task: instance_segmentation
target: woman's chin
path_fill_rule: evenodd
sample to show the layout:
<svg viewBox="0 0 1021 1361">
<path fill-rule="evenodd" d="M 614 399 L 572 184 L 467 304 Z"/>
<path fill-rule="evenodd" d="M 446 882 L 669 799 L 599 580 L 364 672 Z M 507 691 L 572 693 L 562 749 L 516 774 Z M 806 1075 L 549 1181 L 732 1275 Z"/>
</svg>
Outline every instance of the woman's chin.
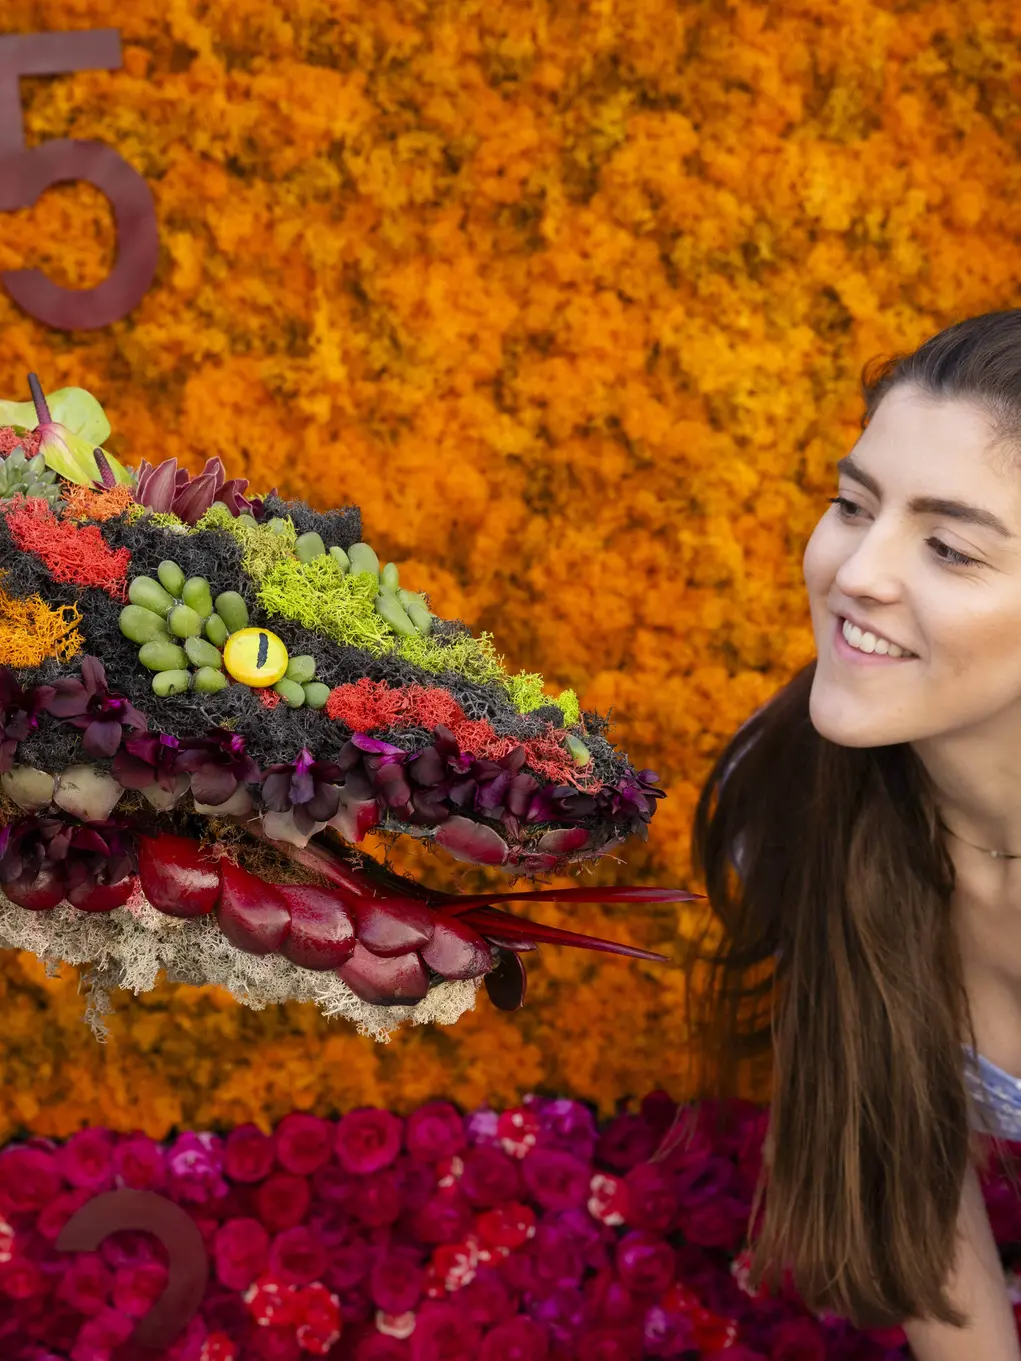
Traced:
<svg viewBox="0 0 1021 1361">
<path fill-rule="evenodd" d="M 809 703 L 809 716 L 813 726 L 820 735 L 837 745 L 858 748 L 888 745 L 910 740 L 909 736 L 901 731 L 893 732 L 888 718 L 849 699 L 848 695 L 835 693 L 828 687 L 814 686 Z"/>
</svg>

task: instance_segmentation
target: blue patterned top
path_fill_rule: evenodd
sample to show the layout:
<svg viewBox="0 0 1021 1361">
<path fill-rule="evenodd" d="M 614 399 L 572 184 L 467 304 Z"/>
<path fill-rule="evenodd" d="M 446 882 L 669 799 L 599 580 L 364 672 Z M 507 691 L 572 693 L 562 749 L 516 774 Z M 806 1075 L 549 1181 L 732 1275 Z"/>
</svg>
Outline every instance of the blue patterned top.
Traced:
<svg viewBox="0 0 1021 1361">
<path fill-rule="evenodd" d="M 976 1055 L 965 1045 L 965 1081 L 971 1103 L 970 1127 L 982 1133 L 996 1134 L 1006 1140 L 1021 1141 L 1021 1079 L 1009 1075 L 980 1054 Z"/>
</svg>

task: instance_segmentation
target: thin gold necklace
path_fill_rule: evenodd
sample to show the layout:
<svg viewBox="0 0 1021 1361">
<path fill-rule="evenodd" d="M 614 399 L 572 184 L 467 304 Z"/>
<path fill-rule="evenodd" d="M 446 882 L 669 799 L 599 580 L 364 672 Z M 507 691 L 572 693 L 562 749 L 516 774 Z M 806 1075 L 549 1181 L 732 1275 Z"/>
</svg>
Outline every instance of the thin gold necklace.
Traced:
<svg viewBox="0 0 1021 1361">
<path fill-rule="evenodd" d="M 1014 859 L 1021 859 L 1021 854 L 1013 854 L 981 847 L 964 839 L 950 829 L 946 828 L 950 835 L 967 845 L 979 850 L 993 858 Z"/>
</svg>

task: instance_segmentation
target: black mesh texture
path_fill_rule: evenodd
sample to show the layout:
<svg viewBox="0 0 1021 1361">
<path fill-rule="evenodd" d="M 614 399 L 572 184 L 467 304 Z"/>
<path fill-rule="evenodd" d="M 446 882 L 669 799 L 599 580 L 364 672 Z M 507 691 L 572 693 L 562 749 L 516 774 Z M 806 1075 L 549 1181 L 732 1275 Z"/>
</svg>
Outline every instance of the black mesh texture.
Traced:
<svg viewBox="0 0 1021 1361">
<path fill-rule="evenodd" d="M 264 498 L 267 518 L 280 517 L 289 517 L 299 535 L 309 532 L 319 533 L 327 547 L 338 546 L 346 549 L 356 542 L 361 542 L 362 528 L 361 512 L 359 507 L 351 506 L 325 512 L 317 512 L 303 502 L 282 500 L 279 496 L 271 495 Z"/>
</svg>

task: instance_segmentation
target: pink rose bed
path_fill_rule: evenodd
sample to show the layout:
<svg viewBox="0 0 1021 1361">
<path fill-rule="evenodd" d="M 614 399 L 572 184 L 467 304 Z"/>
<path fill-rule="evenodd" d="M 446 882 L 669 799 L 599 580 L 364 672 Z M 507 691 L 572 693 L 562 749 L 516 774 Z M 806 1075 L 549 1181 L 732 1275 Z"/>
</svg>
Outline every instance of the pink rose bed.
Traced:
<svg viewBox="0 0 1021 1361">
<path fill-rule="evenodd" d="M 763 1108 L 734 1102 L 726 1135 L 704 1117 L 687 1147 L 671 1134 L 678 1108 L 658 1091 L 601 1127 L 584 1104 L 536 1097 L 502 1113 L 484 1108 L 463 1117 L 450 1103 L 430 1102 L 403 1119 L 382 1109 L 355 1109 L 335 1121 L 301 1113 L 285 1116 L 271 1136 L 248 1124 L 224 1135 L 186 1132 L 169 1144 L 88 1127 L 61 1144 L 37 1137 L 0 1150 L 0 1355 L 7 1361 L 154 1361 L 302 1361 L 313 1356 L 375 1361 L 622 1361 L 632 1358 L 718 1358 L 722 1361 L 887 1361 L 909 1355 L 902 1331 L 861 1333 L 840 1319 L 809 1313 L 789 1285 L 775 1297 L 748 1293 L 745 1237 L 767 1116 Z M 145 1232 L 114 1232 L 93 1252 L 62 1252 L 54 1246 L 63 1226 L 91 1197 L 120 1188 L 154 1191 L 178 1204 L 197 1224 L 209 1256 L 209 1280 L 201 1306 L 169 1347 L 158 1353 L 131 1342 L 133 1328 L 161 1296 L 167 1281 L 166 1250 Z M 1020 1214 L 1007 1185 L 998 1180 L 985 1187 L 999 1243 L 1021 1242 Z"/>
</svg>

